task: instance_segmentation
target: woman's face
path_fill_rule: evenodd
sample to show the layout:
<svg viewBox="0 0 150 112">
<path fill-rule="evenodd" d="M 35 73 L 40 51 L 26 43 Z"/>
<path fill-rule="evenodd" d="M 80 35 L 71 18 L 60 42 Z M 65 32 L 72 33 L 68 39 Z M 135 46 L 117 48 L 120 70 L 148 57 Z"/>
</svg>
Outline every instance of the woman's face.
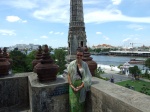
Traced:
<svg viewBox="0 0 150 112">
<path fill-rule="evenodd" d="M 76 56 L 77 60 L 82 60 L 83 54 L 83 52 L 77 52 Z"/>
</svg>

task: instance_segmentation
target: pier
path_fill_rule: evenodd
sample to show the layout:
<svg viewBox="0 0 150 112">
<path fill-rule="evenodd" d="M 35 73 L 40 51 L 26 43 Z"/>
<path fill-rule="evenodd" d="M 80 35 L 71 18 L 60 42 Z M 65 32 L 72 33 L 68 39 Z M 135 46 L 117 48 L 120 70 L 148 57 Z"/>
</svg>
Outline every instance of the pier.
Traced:
<svg viewBox="0 0 150 112">
<path fill-rule="evenodd" d="M 150 52 L 148 51 L 110 51 L 108 52 L 102 52 L 98 53 L 94 52 L 90 54 L 95 55 L 107 55 L 120 56 L 131 56 L 144 57 L 150 57 Z"/>
<path fill-rule="evenodd" d="M 150 52 L 148 51 L 111 51 L 110 50 L 109 55 L 124 56 L 133 56 L 146 57 L 150 57 Z"/>
</svg>

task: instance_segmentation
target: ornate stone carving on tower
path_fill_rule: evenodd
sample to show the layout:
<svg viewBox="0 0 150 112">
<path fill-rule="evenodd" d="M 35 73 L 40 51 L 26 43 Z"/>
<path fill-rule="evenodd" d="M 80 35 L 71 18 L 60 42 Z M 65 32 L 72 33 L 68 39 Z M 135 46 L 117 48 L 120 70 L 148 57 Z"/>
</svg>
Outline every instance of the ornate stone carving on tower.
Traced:
<svg viewBox="0 0 150 112">
<path fill-rule="evenodd" d="M 68 54 L 69 54 L 67 58 L 69 58 L 66 60 L 70 61 L 74 60 L 76 57 L 75 58 L 76 53 L 76 49 L 79 47 L 87 46 L 86 45 L 86 41 L 87 43 L 86 37 L 85 26 L 83 14 L 83 4 L 82 0 L 70 0 L 70 20 L 69 27 L 68 42 Z"/>
</svg>

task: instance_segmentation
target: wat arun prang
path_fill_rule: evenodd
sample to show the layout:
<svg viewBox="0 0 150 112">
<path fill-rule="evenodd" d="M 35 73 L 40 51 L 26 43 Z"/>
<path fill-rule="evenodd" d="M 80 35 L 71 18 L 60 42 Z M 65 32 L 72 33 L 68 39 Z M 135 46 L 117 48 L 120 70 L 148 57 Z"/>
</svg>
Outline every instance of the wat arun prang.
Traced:
<svg viewBox="0 0 150 112">
<path fill-rule="evenodd" d="M 76 59 L 76 51 L 78 47 L 80 47 L 84 48 L 84 54 L 83 61 L 84 61 L 88 64 L 90 71 L 93 76 L 95 75 L 95 71 L 97 68 L 97 63 L 95 61 L 94 62 L 90 56 L 90 52 L 89 54 L 88 49 L 86 45 L 87 40 L 86 39 L 85 25 L 84 21 L 83 12 L 83 4 L 82 0 L 70 0 L 70 20 L 69 27 L 68 44 L 68 49 L 69 47 L 68 51 L 69 55 L 67 57 L 68 62 L 72 61 L 72 60 Z"/>
<path fill-rule="evenodd" d="M 86 41 L 87 43 L 86 36 L 85 28 L 83 9 L 83 4 L 82 0 L 70 0 L 70 20 L 69 27 L 68 42 L 68 54 L 69 54 L 67 58 L 68 61 L 71 61 L 75 59 L 76 57 L 76 50 L 78 47 L 82 47 L 86 46 Z"/>
</svg>

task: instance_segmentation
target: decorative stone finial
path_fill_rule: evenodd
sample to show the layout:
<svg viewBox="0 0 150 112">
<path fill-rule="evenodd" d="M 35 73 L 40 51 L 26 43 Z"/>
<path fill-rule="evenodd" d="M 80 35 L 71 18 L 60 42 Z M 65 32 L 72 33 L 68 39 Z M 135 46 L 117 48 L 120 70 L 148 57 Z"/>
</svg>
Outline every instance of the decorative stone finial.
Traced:
<svg viewBox="0 0 150 112">
<path fill-rule="evenodd" d="M 0 58 L 2 58 L 3 57 L 1 47 L 0 50 Z"/>
<path fill-rule="evenodd" d="M 40 63 L 40 62 L 42 58 L 42 48 L 43 47 L 39 46 L 38 51 L 37 50 L 35 58 L 32 62 L 32 63 L 33 69 L 35 65 L 39 63 Z"/>
<path fill-rule="evenodd" d="M 9 74 L 10 64 L 7 60 L 7 59 L 3 57 L 5 56 L 3 56 L 1 48 L 0 49 L 0 76 L 7 75 Z"/>
<path fill-rule="evenodd" d="M 52 81 L 56 80 L 56 76 L 58 72 L 59 66 L 53 63 L 53 60 L 51 58 L 48 47 L 49 46 L 45 45 L 44 46 L 43 52 L 44 51 L 42 54 L 42 58 L 40 62 L 41 63 L 39 63 L 35 66 L 34 67 L 34 72 L 36 72 L 38 76 L 40 82 L 41 81 Z"/>
<path fill-rule="evenodd" d="M 86 45 L 84 48 L 83 46 L 84 52 L 84 54 L 83 61 L 87 62 L 88 65 L 91 73 L 93 77 L 95 75 L 95 71 L 97 68 L 97 63 L 91 59 L 93 59 L 94 58 L 90 57 L 91 55 L 88 51 L 88 49 Z"/>
<path fill-rule="evenodd" d="M 5 57 L 10 64 L 10 69 L 11 69 L 13 61 L 14 60 L 10 59 L 10 57 L 8 53 L 7 52 L 7 48 L 5 46 L 3 49 L 3 53 L 4 59 Z"/>
</svg>

